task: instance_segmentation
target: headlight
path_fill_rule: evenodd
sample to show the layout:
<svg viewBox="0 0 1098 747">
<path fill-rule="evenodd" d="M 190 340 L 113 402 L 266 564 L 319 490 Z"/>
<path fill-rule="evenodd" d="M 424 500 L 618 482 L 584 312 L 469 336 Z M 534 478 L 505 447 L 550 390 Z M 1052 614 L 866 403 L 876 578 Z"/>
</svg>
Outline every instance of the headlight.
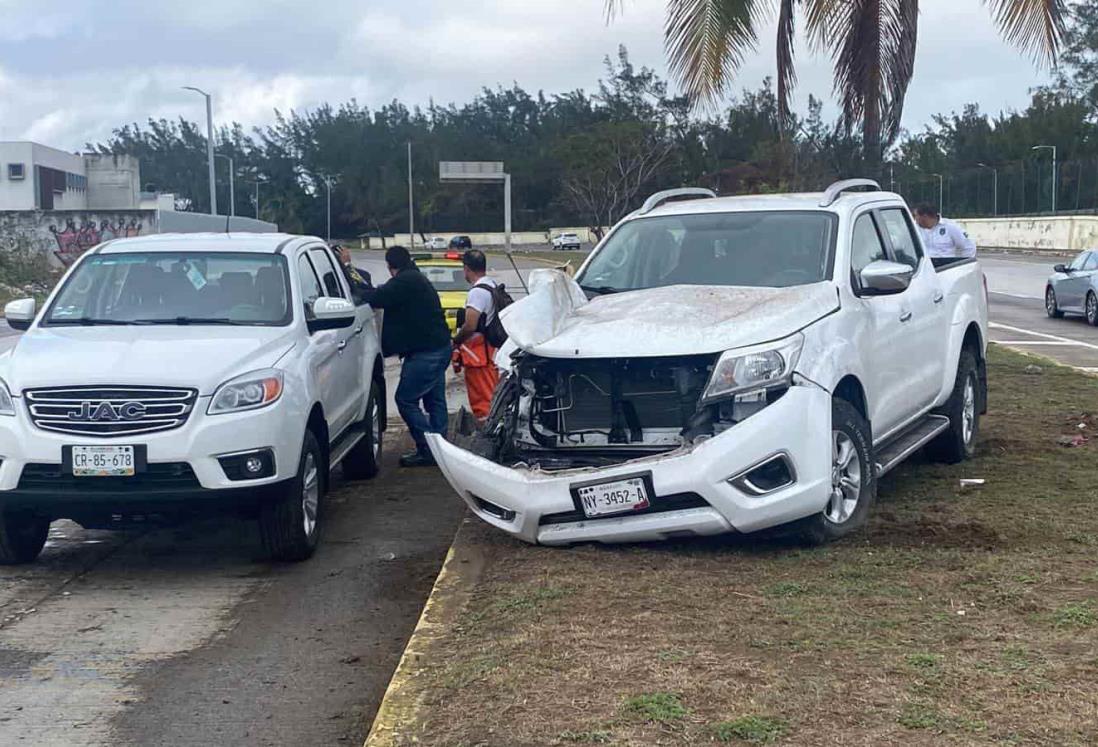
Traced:
<svg viewBox="0 0 1098 747">
<path fill-rule="evenodd" d="M 14 402 L 7 385 L 1 378 L 0 380 L 0 415 L 7 416 L 15 416 Z"/>
<path fill-rule="evenodd" d="M 775 343 L 728 351 L 721 355 L 707 385 L 703 399 L 710 400 L 726 397 L 743 392 L 772 387 L 788 381 L 797 363 L 804 341 L 803 335 L 799 333 Z"/>
<path fill-rule="evenodd" d="M 221 385 L 212 397 L 207 413 L 213 415 L 255 409 L 269 405 L 278 400 L 283 390 L 283 372 L 270 369 L 251 372 L 235 378 Z"/>
</svg>

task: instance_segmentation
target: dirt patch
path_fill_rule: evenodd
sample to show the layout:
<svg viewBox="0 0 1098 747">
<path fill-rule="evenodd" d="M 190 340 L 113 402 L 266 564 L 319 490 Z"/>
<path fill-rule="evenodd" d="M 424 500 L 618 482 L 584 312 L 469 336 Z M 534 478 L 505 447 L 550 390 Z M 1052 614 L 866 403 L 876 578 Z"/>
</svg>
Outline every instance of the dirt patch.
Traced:
<svg viewBox="0 0 1098 747">
<path fill-rule="evenodd" d="M 1098 380 L 1047 366 L 1036 388 L 1022 356 L 994 349 L 990 361 L 992 401 L 978 458 L 958 466 L 911 462 L 882 480 L 878 506 L 867 530 L 843 543 L 810 550 L 788 540 L 738 537 L 619 547 L 586 546 L 563 550 L 526 546 L 475 522 L 466 537 L 486 559 L 482 578 L 446 635 L 434 641 L 415 682 L 426 704 L 423 722 L 400 737 L 403 744 L 511 746 L 593 744 L 632 745 L 776 744 L 800 745 L 967 744 L 1088 745 L 1098 739 L 1098 517 L 1091 459 L 1086 448 L 1060 448 L 1054 440 L 1079 413 L 1079 403 L 1098 397 Z M 981 487 L 961 487 L 962 478 L 985 479 Z"/>
</svg>

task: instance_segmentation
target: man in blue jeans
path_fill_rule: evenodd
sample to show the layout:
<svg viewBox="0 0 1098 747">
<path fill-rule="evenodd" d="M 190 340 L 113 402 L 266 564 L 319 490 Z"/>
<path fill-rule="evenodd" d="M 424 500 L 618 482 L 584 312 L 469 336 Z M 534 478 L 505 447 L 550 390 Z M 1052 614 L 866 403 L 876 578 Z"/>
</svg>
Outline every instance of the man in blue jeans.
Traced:
<svg viewBox="0 0 1098 747">
<path fill-rule="evenodd" d="M 445 391 L 445 375 L 450 363 L 452 350 L 450 335 L 437 292 L 427 279 L 418 269 L 405 247 L 395 246 L 388 249 L 385 256 L 391 279 L 377 288 L 364 291 L 360 299 L 376 309 L 383 309 L 382 351 L 385 356 L 398 355 L 402 360 L 401 376 L 395 395 L 398 410 L 408 427 L 417 449 L 401 457 L 400 464 L 405 467 L 432 466 L 436 462 L 428 449 L 425 432 L 447 434 L 448 419 Z"/>
</svg>

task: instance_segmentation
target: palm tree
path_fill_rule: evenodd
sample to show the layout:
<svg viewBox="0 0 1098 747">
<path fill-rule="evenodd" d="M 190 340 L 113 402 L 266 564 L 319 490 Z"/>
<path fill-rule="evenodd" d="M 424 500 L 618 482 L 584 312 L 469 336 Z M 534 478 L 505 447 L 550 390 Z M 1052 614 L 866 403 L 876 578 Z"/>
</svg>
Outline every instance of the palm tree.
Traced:
<svg viewBox="0 0 1098 747">
<path fill-rule="evenodd" d="M 810 43 L 814 49 L 828 52 L 834 64 L 834 89 L 841 102 L 843 123 L 849 132 L 860 122 L 867 155 L 873 160 L 879 160 L 883 146 L 892 142 L 898 133 L 906 91 L 913 75 L 918 23 L 918 0 L 799 0 L 778 0 L 777 73 L 779 112 L 784 121 L 788 119 L 791 94 L 796 81 L 793 46 L 798 11 L 803 14 Z M 773 10 L 770 0 L 667 0 L 665 43 L 671 71 L 694 103 L 711 103 L 727 90 L 745 55 L 756 48 L 758 24 Z M 1065 0 L 985 0 L 1004 38 L 1042 63 L 1054 62 L 1066 16 Z M 610 20 L 620 11 L 623 0 L 606 0 Z"/>
</svg>

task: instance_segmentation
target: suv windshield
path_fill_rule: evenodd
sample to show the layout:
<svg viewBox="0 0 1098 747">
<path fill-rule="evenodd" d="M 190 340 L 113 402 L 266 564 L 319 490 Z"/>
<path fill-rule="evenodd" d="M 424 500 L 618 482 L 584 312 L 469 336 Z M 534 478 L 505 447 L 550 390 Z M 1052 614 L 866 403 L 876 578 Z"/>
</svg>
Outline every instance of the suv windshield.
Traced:
<svg viewBox="0 0 1098 747">
<path fill-rule="evenodd" d="M 821 211 L 770 211 L 666 216 L 632 220 L 619 228 L 592 258 L 577 281 L 586 289 L 598 292 L 633 290 L 682 284 L 689 285 L 784 287 L 814 283 L 830 278 L 836 220 L 835 214 Z"/>
<path fill-rule="evenodd" d="M 292 320 L 285 257 L 270 254 L 210 252 L 133 252 L 96 255 L 85 259 L 65 282 L 44 319 L 45 325 L 138 324 L 205 324 L 286 325 Z"/>
</svg>

